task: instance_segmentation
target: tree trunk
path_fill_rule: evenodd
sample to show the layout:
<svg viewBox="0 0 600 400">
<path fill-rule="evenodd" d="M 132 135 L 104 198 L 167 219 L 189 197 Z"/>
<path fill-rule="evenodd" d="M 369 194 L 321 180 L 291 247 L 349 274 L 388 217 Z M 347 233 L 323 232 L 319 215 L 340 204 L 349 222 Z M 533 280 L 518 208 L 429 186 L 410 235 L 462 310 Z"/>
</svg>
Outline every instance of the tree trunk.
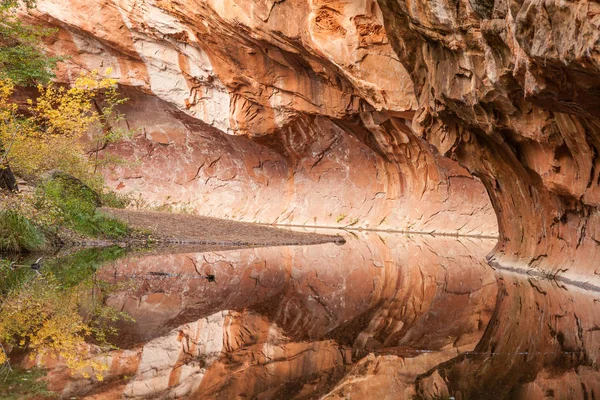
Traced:
<svg viewBox="0 0 600 400">
<path fill-rule="evenodd" d="M 9 165 L 0 166 L 0 189 L 4 189 L 12 191 L 18 191 L 18 187 L 16 179 Z"/>
</svg>

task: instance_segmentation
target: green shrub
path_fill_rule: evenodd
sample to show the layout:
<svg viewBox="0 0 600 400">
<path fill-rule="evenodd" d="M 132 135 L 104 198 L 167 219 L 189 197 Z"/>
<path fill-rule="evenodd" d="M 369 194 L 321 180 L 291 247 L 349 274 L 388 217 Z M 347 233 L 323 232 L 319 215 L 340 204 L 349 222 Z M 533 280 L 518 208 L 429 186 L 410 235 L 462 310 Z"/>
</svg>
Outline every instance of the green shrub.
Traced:
<svg viewBox="0 0 600 400">
<path fill-rule="evenodd" d="M 102 193 L 101 198 L 101 202 L 103 206 L 122 209 L 126 208 L 133 200 L 131 195 L 127 194 L 121 194 L 111 190 L 109 190 Z"/>
<path fill-rule="evenodd" d="M 126 224 L 116 219 L 101 214 L 97 209 L 100 203 L 100 196 L 93 190 L 75 178 L 62 174 L 60 174 L 40 185 L 39 189 L 41 193 L 40 197 L 51 202 L 61 210 L 66 225 L 76 231 L 87 236 L 98 237 L 118 238 L 128 234 L 128 228 Z"/>
<path fill-rule="evenodd" d="M 13 210 L 4 210 L 0 212 L 0 252 L 18 253 L 19 252 L 32 252 L 42 250 L 45 244 L 45 238 L 43 232 L 34 224 L 30 220 Z"/>
</svg>

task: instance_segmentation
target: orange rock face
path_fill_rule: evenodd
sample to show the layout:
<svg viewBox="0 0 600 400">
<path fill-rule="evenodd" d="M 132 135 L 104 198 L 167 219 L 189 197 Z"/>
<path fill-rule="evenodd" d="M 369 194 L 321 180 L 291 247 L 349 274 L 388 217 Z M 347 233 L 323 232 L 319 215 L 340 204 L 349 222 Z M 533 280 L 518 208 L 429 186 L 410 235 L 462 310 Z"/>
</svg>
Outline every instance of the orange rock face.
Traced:
<svg viewBox="0 0 600 400">
<path fill-rule="evenodd" d="M 61 28 L 48 46 L 52 52 L 70 54 L 58 77 L 66 82 L 80 69 L 113 67 L 113 74 L 133 98 L 126 111 L 130 126 L 139 127 L 142 133 L 130 144 L 110 150 L 139 160 L 131 167 L 106 173 L 115 188 L 140 195 L 143 204 L 170 206 L 223 217 L 252 221 L 335 226 L 339 225 L 501 235 L 491 261 L 504 268 L 533 269 L 596 286 L 600 285 L 595 260 L 600 259 L 600 122 L 599 11 L 597 2 L 584 0 L 559 3 L 548 1 L 435 0 L 285 1 L 212 0 L 176 1 L 148 0 L 133 3 L 125 0 L 41 0 L 29 19 Z"/>
<path fill-rule="evenodd" d="M 453 158 L 484 182 L 498 216 L 500 240 L 492 261 L 500 265 L 522 269 L 531 268 L 598 285 L 598 261 L 600 257 L 600 44 L 600 5 L 595 1 L 492 1 L 488 0 L 428 1 L 380 0 L 389 40 L 413 81 L 419 109 L 413 121 L 413 130 L 444 154 Z"/>
<path fill-rule="evenodd" d="M 126 107 L 130 127 L 137 127 L 145 133 L 131 142 L 111 146 L 111 151 L 127 159 L 136 159 L 140 162 L 106 171 L 106 176 L 120 192 L 132 192 L 141 205 L 162 205 L 213 216 L 259 222 L 324 226 L 343 226 L 432 231 L 453 233 L 494 235 L 497 230 L 492 208 L 486 197 L 484 187 L 464 170 L 452 162 L 434 155 L 422 143 L 414 142 L 418 162 L 408 163 L 406 158 L 394 154 L 397 150 L 389 149 L 389 157 L 403 158 L 403 162 L 391 160 L 371 147 L 368 130 L 357 121 L 340 123 L 318 116 L 299 117 L 279 132 L 254 140 L 241 136 L 228 135 L 177 112 L 162 102 L 145 95 L 127 94 L 133 104 L 144 104 L 144 111 L 136 111 L 135 107 Z M 393 123 L 393 117 L 381 124 Z M 385 146 L 396 146 L 386 141 Z"/>
<path fill-rule="evenodd" d="M 110 146 L 106 151 L 131 162 L 105 171 L 108 183 L 122 193 L 132 193 L 139 207 L 170 207 L 213 216 L 259 222 L 323 226 L 344 226 L 500 236 L 488 260 L 494 267 L 532 273 L 526 278 L 492 270 L 483 258 L 493 247 L 478 242 L 425 239 L 417 242 L 373 234 L 342 246 L 238 250 L 225 253 L 160 255 L 122 261 L 102 271 L 103 279 L 131 283 L 112 297 L 109 303 L 132 314 L 139 323 L 121 325 L 120 350 L 99 357 L 110 366 L 103 383 L 69 374 L 56 365 L 49 375 L 52 389 L 65 395 L 93 398 L 399 398 L 598 398 L 598 315 L 595 294 L 562 285 L 566 282 L 597 290 L 600 286 L 600 9 L 597 1 L 507 0 L 187 0 L 38 0 L 38 8 L 26 20 L 60 28 L 47 45 L 50 51 L 71 56 L 62 65 L 57 78 L 66 83 L 81 70 L 111 68 L 129 102 L 123 108 L 123 126 L 137 133 L 131 141 Z M 217 274 L 217 283 L 206 282 L 207 273 Z M 546 282 L 540 275 L 559 279 Z"/>
<path fill-rule="evenodd" d="M 484 235 L 497 235 L 497 222 L 482 183 L 453 161 L 440 157 L 435 149 L 412 133 L 410 126 L 417 105 L 412 82 L 388 40 L 378 5 L 373 1 L 344 2 L 318 1 L 149 1 L 133 4 L 127 1 L 94 0 L 83 5 L 79 0 L 42 0 L 29 19 L 61 28 L 48 49 L 71 56 L 60 68 L 58 79 L 67 81 L 80 70 L 112 68 L 130 102 L 122 109 L 126 116 L 124 126 L 138 133 L 130 143 L 114 146 L 108 150 L 130 161 L 129 165 L 105 172 L 109 183 L 122 193 L 132 193 L 140 206 L 164 206 L 213 216 L 260 222 L 325 226 L 346 226 Z"/>
</svg>

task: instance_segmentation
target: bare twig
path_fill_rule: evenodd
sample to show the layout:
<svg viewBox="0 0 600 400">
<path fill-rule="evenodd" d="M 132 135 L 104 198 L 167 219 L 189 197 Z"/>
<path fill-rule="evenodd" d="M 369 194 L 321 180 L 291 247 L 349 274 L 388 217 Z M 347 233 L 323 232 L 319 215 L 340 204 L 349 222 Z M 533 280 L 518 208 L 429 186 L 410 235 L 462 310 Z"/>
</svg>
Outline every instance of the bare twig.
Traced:
<svg viewBox="0 0 600 400">
<path fill-rule="evenodd" d="M 5 150 L 1 160 L 0 161 L 0 165 L 3 165 L 8 157 L 8 155 L 10 152 L 14 143 L 16 142 L 16 137 L 18 132 L 17 128 L 16 130 L 15 128 L 12 136 L 11 141 L 7 149 Z M 5 119 L 3 121 L 4 125 L 9 126 L 9 122 Z"/>
</svg>

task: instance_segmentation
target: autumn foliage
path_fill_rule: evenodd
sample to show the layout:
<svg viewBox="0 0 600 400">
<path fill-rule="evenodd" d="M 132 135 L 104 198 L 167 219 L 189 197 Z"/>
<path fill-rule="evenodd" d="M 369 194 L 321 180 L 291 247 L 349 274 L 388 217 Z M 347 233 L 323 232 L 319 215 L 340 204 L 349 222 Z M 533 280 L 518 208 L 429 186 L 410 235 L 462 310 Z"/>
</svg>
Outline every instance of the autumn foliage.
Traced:
<svg viewBox="0 0 600 400">
<path fill-rule="evenodd" d="M 95 210 L 99 203 L 93 196 L 103 194 L 103 182 L 98 170 L 102 163 L 98 151 L 112 141 L 122 140 L 128 133 L 114 128 L 121 117 L 116 108 L 127 100 L 119 96 L 116 79 L 109 78 L 113 71 L 83 73 L 67 86 L 49 82 L 54 76 L 52 70 L 60 59 L 47 56 L 42 49 L 41 39 L 54 33 L 41 27 L 24 25 L 17 17 L 18 8 L 30 9 L 35 6 L 35 0 L 0 0 L 0 187 L 15 191 L 15 174 L 38 187 L 28 194 L 17 193 L 3 194 L 0 200 L 0 252 L 16 252 L 39 251 L 44 245 L 46 233 L 56 234 L 60 228 L 70 229 L 84 235 L 93 236 L 120 237 L 126 233 L 126 225 L 103 216 Z M 64 271 L 55 273 L 34 270 L 26 266 L 16 269 L 8 261 L 0 259 L 0 373 L 11 369 L 10 358 L 15 350 L 37 358 L 51 357 L 61 361 L 72 370 L 101 379 L 105 365 L 89 356 L 92 347 L 98 351 L 109 348 L 106 337 L 115 332 L 112 323 L 128 316 L 104 305 L 103 291 L 89 275 L 82 280 L 63 276 Z M 16 101 L 15 90 L 34 85 L 36 94 L 27 100 Z M 85 271 L 93 271 L 90 265 L 85 264 Z"/>
<path fill-rule="evenodd" d="M 97 161 L 86 152 L 81 140 L 84 135 L 91 135 L 95 141 L 101 143 L 114 135 L 110 128 L 111 121 L 120 118 L 114 108 L 126 100 L 119 97 L 115 79 L 101 77 L 96 71 L 78 77 L 69 88 L 51 83 L 37 86 L 38 96 L 34 99 L 28 99 L 25 105 L 20 108 L 12 99 L 15 84 L 9 79 L 0 79 L 0 164 L 8 164 L 16 174 L 25 178 L 34 179 L 47 171 L 59 169 L 87 181 L 92 180 Z"/>
</svg>

